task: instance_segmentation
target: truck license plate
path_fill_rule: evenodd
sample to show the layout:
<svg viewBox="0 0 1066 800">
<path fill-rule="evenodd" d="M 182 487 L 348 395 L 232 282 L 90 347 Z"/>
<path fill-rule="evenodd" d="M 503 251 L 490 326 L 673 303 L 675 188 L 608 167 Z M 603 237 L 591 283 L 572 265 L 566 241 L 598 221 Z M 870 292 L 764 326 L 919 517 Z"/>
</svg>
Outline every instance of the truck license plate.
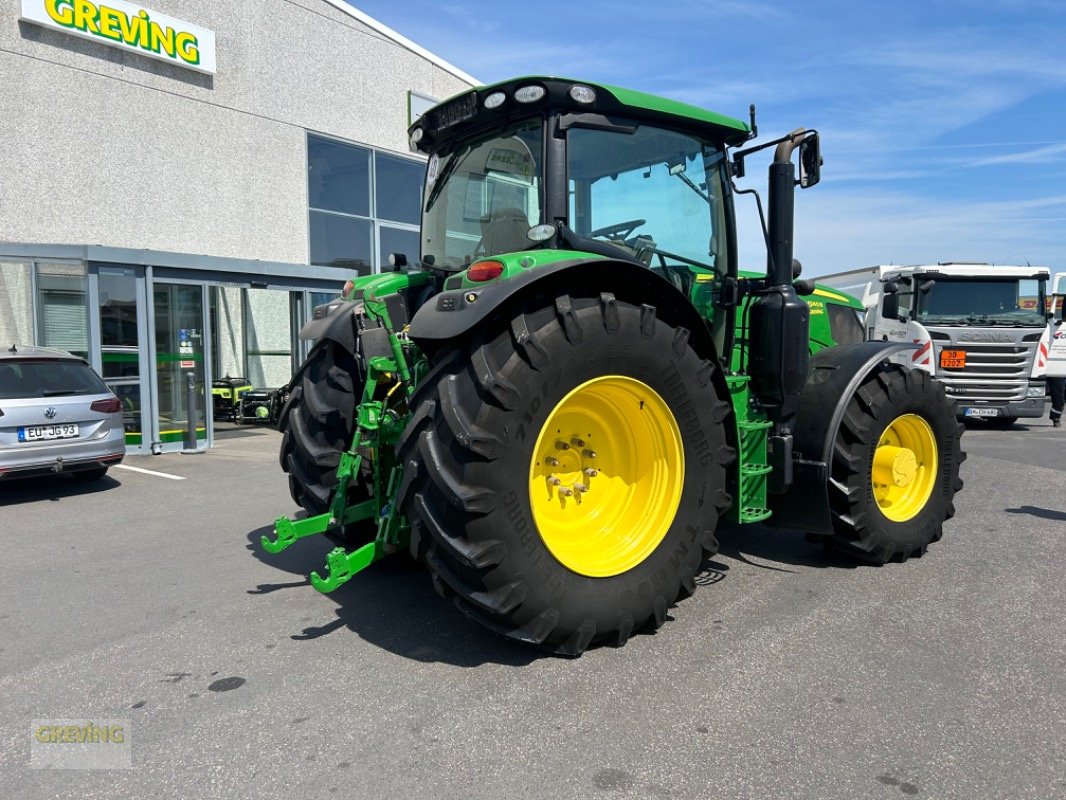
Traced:
<svg viewBox="0 0 1066 800">
<path fill-rule="evenodd" d="M 984 407 L 982 408 L 966 408 L 964 411 L 964 416 L 969 417 L 998 417 L 1000 414 L 1000 409 L 993 407 Z"/>
<path fill-rule="evenodd" d="M 966 365 L 966 351 L 957 349 L 943 349 L 940 355 L 940 367 L 948 369 L 963 369 Z"/>
<path fill-rule="evenodd" d="M 55 425 L 33 426 L 19 428 L 17 434 L 19 442 L 29 442 L 73 438 L 77 438 L 79 434 L 79 426 L 75 424 L 57 424 Z"/>
</svg>

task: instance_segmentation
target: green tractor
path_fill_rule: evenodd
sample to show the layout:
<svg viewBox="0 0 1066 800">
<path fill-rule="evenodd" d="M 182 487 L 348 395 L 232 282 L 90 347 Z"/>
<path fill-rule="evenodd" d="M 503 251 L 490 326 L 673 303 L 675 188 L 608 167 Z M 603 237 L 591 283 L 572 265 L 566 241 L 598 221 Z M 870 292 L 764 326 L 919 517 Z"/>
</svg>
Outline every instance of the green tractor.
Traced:
<svg viewBox="0 0 1066 800">
<path fill-rule="evenodd" d="M 427 568 L 437 591 L 475 621 L 505 636 L 568 656 L 600 643 L 623 645 L 634 631 L 664 623 L 671 604 L 693 592 L 700 563 L 715 550 L 719 523 L 760 523 L 800 531 L 874 565 L 922 554 L 951 516 L 959 480 L 961 426 L 937 381 L 889 360 L 907 345 L 861 341 L 856 301 L 799 279 L 792 253 L 794 187 L 817 184 L 821 163 L 817 132 L 802 129 L 762 145 L 735 150 L 756 135 L 754 108 L 748 123 L 640 92 L 558 78 L 530 77 L 470 90 L 431 109 L 409 130 L 412 147 L 427 155 L 420 254 L 394 255 L 390 271 L 357 279 L 347 295 L 317 310 L 301 335 L 317 342 L 294 380 L 281 416 L 281 463 L 305 519 L 279 519 L 263 548 L 276 553 L 306 536 L 324 533 L 340 545 L 328 554 L 328 571 L 310 575 L 316 590 L 331 592 L 372 563 L 404 547 Z M 739 273 L 733 201 L 747 154 L 770 146 L 766 274 Z"/>
</svg>

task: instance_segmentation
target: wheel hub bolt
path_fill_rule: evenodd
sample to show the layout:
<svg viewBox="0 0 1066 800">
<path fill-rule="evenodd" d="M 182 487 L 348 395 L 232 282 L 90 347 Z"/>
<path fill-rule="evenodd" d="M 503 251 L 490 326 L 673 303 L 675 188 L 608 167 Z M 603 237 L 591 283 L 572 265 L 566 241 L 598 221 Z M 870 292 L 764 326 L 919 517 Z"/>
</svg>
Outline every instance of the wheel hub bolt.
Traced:
<svg viewBox="0 0 1066 800">
<path fill-rule="evenodd" d="M 587 458 L 593 458 L 593 459 L 597 457 L 597 453 L 593 450 L 589 449 L 585 449 L 582 453 L 583 456 Z"/>
<path fill-rule="evenodd" d="M 556 442 L 556 448 L 560 450 L 566 450 L 570 449 L 570 445 L 567 443 L 560 440 Z"/>
<path fill-rule="evenodd" d="M 547 482 L 552 485 L 557 486 L 561 485 L 561 481 L 557 476 L 551 475 L 547 478 Z"/>
<path fill-rule="evenodd" d="M 574 490 L 580 493 L 584 493 L 588 491 L 589 487 L 585 484 L 581 483 L 576 483 L 572 486 Z"/>
<path fill-rule="evenodd" d="M 598 470 L 594 468 L 588 467 L 583 470 L 584 474 L 589 477 L 594 477 L 598 475 Z"/>
<path fill-rule="evenodd" d="M 545 460 L 549 466 L 559 466 L 560 462 L 556 457 L 548 456 Z"/>
<path fill-rule="evenodd" d="M 584 447 L 586 443 L 582 439 L 575 437 L 571 438 L 571 443 L 576 447 Z"/>
<path fill-rule="evenodd" d="M 568 497 L 573 495 L 573 490 L 567 487 L 560 487 L 558 490 L 560 495 L 564 496 L 568 496 Z"/>
</svg>

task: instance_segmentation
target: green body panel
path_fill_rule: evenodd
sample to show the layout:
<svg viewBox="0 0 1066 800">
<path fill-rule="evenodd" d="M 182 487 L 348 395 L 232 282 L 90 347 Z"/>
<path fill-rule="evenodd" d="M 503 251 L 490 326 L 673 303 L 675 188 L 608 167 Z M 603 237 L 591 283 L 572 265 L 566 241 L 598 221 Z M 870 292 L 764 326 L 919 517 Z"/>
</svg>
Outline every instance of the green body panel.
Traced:
<svg viewBox="0 0 1066 800">
<path fill-rule="evenodd" d="M 604 260 L 604 256 L 569 250 L 543 249 L 496 255 L 489 258 L 479 259 L 479 261 L 495 261 L 503 264 L 503 270 L 499 277 L 489 281 L 470 281 L 467 275 L 467 269 L 448 279 L 445 285 L 445 289 L 477 289 L 512 278 L 525 271 L 567 260 L 581 259 L 590 260 Z"/>
<path fill-rule="evenodd" d="M 431 277 L 428 272 L 419 271 L 386 272 L 353 278 L 353 289 L 345 299 L 352 299 L 361 298 L 368 302 L 383 301 L 386 296 L 396 293 L 404 289 L 423 286 L 429 283 Z"/>
<path fill-rule="evenodd" d="M 643 92 L 606 85 L 599 85 L 599 87 L 608 91 L 621 103 L 641 110 L 683 117 L 696 121 L 734 129 L 746 135 L 750 133 L 750 126 L 746 123 L 736 119 L 678 101 L 652 95 Z M 596 88 L 597 84 L 586 84 Z"/>
</svg>

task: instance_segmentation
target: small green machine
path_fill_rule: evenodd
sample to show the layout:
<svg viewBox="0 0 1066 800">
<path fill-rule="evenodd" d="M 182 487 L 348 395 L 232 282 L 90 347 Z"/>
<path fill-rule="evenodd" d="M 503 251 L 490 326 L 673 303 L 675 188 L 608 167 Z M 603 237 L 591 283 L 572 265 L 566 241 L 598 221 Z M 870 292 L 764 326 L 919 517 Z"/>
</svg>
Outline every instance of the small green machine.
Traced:
<svg viewBox="0 0 1066 800">
<path fill-rule="evenodd" d="M 804 129 L 755 145 L 754 108 L 749 123 L 640 92 L 567 79 L 528 77 L 470 90 L 431 109 L 410 130 L 411 146 L 428 157 L 419 253 L 395 254 L 388 272 L 357 278 L 349 294 L 317 309 L 301 335 L 316 342 L 281 412 L 281 465 L 306 519 L 280 519 L 262 547 L 275 553 L 308 536 L 325 534 L 337 542 L 323 573 L 310 576 L 315 589 L 330 592 L 385 555 L 405 549 L 425 566 L 437 591 L 471 618 L 506 637 L 569 656 L 601 643 L 621 645 L 636 631 L 665 622 L 670 605 L 694 591 L 700 563 L 716 550 L 718 526 L 758 523 L 801 532 L 861 561 L 878 564 L 923 554 L 952 515 L 959 477 L 961 429 L 939 383 L 892 361 L 907 345 L 863 341 L 860 303 L 802 278 L 792 253 L 794 190 L 818 183 L 822 164 L 818 132 Z M 768 183 L 765 273 L 740 272 L 734 208 L 749 155 L 773 147 Z"/>
</svg>

